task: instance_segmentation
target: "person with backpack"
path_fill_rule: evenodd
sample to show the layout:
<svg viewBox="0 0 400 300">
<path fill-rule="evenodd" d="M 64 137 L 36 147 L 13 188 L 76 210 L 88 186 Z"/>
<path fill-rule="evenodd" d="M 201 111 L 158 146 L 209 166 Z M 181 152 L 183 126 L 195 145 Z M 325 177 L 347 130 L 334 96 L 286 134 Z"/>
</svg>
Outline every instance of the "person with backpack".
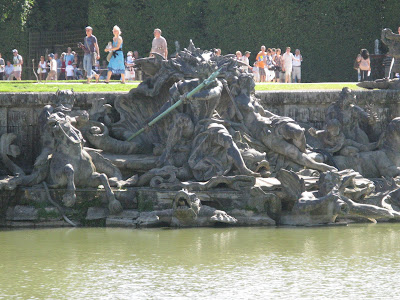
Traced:
<svg viewBox="0 0 400 300">
<path fill-rule="evenodd" d="M 371 72 L 371 68 L 370 63 L 369 53 L 367 49 L 362 49 L 360 53 L 361 55 L 360 65 L 359 65 L 361 73 L 361 81 L 365 81 L 368 80 Z"/>
</svg>

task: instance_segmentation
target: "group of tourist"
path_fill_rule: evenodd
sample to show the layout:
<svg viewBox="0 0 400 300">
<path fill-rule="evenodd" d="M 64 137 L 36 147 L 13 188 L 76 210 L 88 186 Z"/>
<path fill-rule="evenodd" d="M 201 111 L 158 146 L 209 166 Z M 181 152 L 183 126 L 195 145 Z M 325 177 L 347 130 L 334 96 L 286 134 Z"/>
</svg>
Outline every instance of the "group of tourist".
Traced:
<svg viewBox="0 0 400 300">
<path fill-rule="evenodd" d="M 98 82 L 103 79 L 105 83 L 109 83 L 111 76 L 116 75 L 121 77 L 121 83 L 125 83 L 125 80 L 141 79 L 141 76 L 136 76 L 134 66 L 134 60 L 139 58 L 138 51 L 129 51 L 124 60 L 123 47 L 123 40 L 120 28 L 116 25 L 112 29 L 113 38 L 111 43 L 110 41 L 104 51 L 107 55 L 108 67 L 105 59 L 101 68 L 99 63 L 101 56 L 97 38 L 93 34 L 93 28 L 89 26 L 85 28 L 86 36 L 80 46 L 84 52 L 83 61 L 80 61 L 78 54 L 68 47 L 67 52 L 63 52 L 60 57 L 55 53 L 48 54 L 47 59 L 43 56 L 41 56 L 37 66 L 37 75 L 40 80 L 69 80 L 82 79 L 85 73 L 88 84 L 93 78 Z M 298 48 L 293 56 L 290 47 L 286 47 L 286 52 L 281 56 L 281 49 L 269 48 L 262 46 L 261 51 L 257 54 L 256 61 L 252 67 L 250 64 L 249 59 L 251 52 L 247 50 L 244 55 L 239 51 L 236 52 L 237 59 L 242 62 L 240 68 L 244 71 L 254 74 L 255 81 L 260 82 L 301 82 L 301 67 L 302 57 Z M 16 49 L 14 49 L 13 65 L 8 60 L 6 65 L 0 55 L 0 79 L 12 80 L 13 76 L 20 81 L 21 75 L 23 60 Z M 150 56 L 159 55 L 166 60 L 168 56 L 167 40 L 161 35 L 162 31 L 157 28 L 154 31 L 154 37 L 150 52 Z M 221 49 L 215 49 L 214 56 L 221 56 Z"/>
<path fill-rule="evenodd" d="M 125 60 L 122 51 L 123 40 L 122 42 L 121 31 L 118 26 L 114 26 L 113 31 L 113 40 L 104 50 L 107 54 L 108 67 L 105 59 L 100 69 L 100 51 L 98 45 L 97 39 L 93 34 L 93 28 L 89 26 L 85 28 L 86 34 L 84 42 L 81 46 L 84 52 L 83 60 L 81 60 L 78 54 L 68 46 L 67 52 L 63 52 L 60 56 L 56 53 L 51 53 L 46 56 L 41 56 L 37 65 L 36 74 L 39 80 L 73 80 L 84 79 L 84 71 L 89 84 L 92 78 L 95 78 L 97 83 L 100 79 L 107 83 L 110 81 L 112 75 L 121 75 L 121 83 L 125 83 L 125 79 L 132 80 L 141 79 L 141 72 L 135 72 L 134 65 L 134 60 L 140 57 L 137 51 L 129 51 Z M 22 56 L 18 54 L 18 50 L 14 48 L 12 63 L 3 59 L 0 52 L 0 80 L 21 80 L 23 60 Z M 165 59 L 168 55 L 166 40 L 161 35 L 161 30 L 156 29 L 151 53 L 160 53 Z"/>
<path fill-rule="evenodd" d="M 83 76 L 81 69 L 79 66 L 79 59 L 78 54 L 69 47 L 68 46 L 67 52 L 63 52 L 59 58 L 58 53 L 51 53 L 47 55 L 47 61 L 45 56 L 41 56 L 37 66 L 37 75 L 40 80 L 68 80 L 81 79 Z"/>
<path fill-rule="evenodd" d="M 281 55 L 281 49 L 269 48 L 267 50 L 265 46 L 261 46 L 261 50 L 257 55 L 253 67 L 249 63 L 250 52 L 246 51 L 244 57 L 240 51 L 236 51 L 236 58 L 243 63 L 242 70 L 253 73 L 256 82 L 283 82 L 287 83 L 294 82 L 301 83 L 301 64 L 303 59 L 299 49 L 296 49 L 294 56 L 291 52 L 291 48 L 287 46 L 285 54 Z"/>
<path fill-rule="evenodd" d="M 0 80 L 13 80 L 14 78 L 17 80 L 21 80 L 22 67 L 23 63 L 23 57 L 19 54 L 17 49 L 13 49 L 12 51 L 13 55 L 12 59 L 12 63 L 11 64 L 11 60 L 7 60 L 7 61 L 2 58 L 2 54 L 0 52 Z"/>
<path fill-rule="evenodd" d="M 113 31 L 114 35 L 113 42 L 106 47 L 105 51 L 111 54 L 108 59 L 110 62 L 108 68 L 104 59 L 100 68 L 100 52 L 96 37 L 92 34 L 93 30 L 89 25 L 86 29 L 86 36 L 83 44 L 79 44 L 85 53 L 82 61 L 80 61 L 78 54 L 68 46 L 67 53 L 63 52 L 59 58 L 57 53 L 49 53 L 47 62 L 44 56 L 41 56 L 38 66 L 37 72 L 40 80 L 69 80 L 82 79 L 84 76 L 82 69 L 86 72 L 87 83 L 90 83 L 93 77 L 97 82 L 101 79 L 108 83 L 111 77 L 112 73 L 121 74 L 121 78 L 123 83 L 125 82 L 125 75 L 127 72 L 129 80 L 135 80 L 135 73 L 133 67 L 135 56 L 138 58 L 138 52 L 129 51 L 125 61 L 122 54 L 122 43 L 121 32 L 118 26 L 114 26 Z"/>
<path fill-rule="evenodd" d="M 43 81 L 45 76 L 47 80 L 68 79 L 79 79 L 83 78 L 82 68 L 85 72 L 88 84 L 91 83 L 92 78 L 96 79 L 96 83 L 103 79 L 105 83 L 109 83 L 112 76 L 117 74 L 121 79 L 121 83 L 125 84 L 125 80 L 133 80 L 142 78 L 139 73 L 136 77 L 134 66 L 134 60 L 140 57 L 137 51 L 129 51 L 125 60 L 124 58 L 122 33 L 119 27 L 115 25 L 112 31 L 113 35 L 112 42 L 109 42 L 104 51 L 107 55 L 108 67 L 104 59 L 101 69 L 99 63 L 101 56 L 97 38 L 93 34 L 93 28 L 89 26 L 85 27 L 86 35 L 83 43 L 78 44 L 82 48 L 84 52 L 83 62 L 79 63 L 78 55 L 69 48 L 67 53 L 62 53 L 59 60 L 57 54 L 52 53 L 48 55 L 48 63 L 44 59 L 43 55 L 38 65 L 38 73 Z M 150 52 L 152 56 L 156 53 L 160 55 L 166 60 L 168 53 L 166 40 L 161 35 L 161 29 L 154 29 L 154 38 Z M 46 75 L 48 68 L 49 70 L 47 77 Z"/>
<path fill-rule="evenodd" d="M 126 76 L 130 79 L 135 79 L 134 60 L 138 58 L 138 53 L 130 51 L 126 54 L 128 58 L 124 59 L 123 48 L 123 41 L 121 29 L 116 25 L 112 29 L 113 37 L 112 42 L 109 42 L 107 46 L 104 50 L 107 54 L 107 59 L 108 63 L 107 70 L 107 75 L 104 81 L 104 83 L 108 84 L 112 75 L 120 75 L 122 84 L 125 84 Z M 93 34 L 93 28 L 89 26 L 85 28 L 86 32 L 86 36 L 82 45 L 82 49 L 84 50 L 84 60 L 83 67 L 86 73 L 87 83 L 90 83 L 92 78 L 94 77 L 98 83 L 102 76 L 93 71 L 93 66 L 100 58 L 100 52 L 97 39 Z M 164 37 L 161 36 L 162 32 L 159 28 L 154 29 L 154 37 L 150 54 L 153 55 L 157 54 L 161 56 L 166 60 L 168 56 L 167 43 Z"/>
</svg>

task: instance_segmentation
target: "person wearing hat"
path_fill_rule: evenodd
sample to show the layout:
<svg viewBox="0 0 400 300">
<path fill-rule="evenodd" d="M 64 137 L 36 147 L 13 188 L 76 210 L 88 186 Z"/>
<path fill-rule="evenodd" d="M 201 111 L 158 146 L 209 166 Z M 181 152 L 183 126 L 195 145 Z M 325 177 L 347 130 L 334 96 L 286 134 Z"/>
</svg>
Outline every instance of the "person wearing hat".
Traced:
<svg viewBox="0 0 400 300">
<path fill-rule="evenodd" d="M 12 75 L 18 80 L 22 80 L 21 79 L 23 60 L 22 56 L 18 54 L 18 50 L 16 49 L 14 49 L 12 50 L 13 54 L 13 62 L 14 70 Z"/>
<path fill-rule="evenodd" d="M 92 34 L 93 32 L 93 28 L 89 26 L 88 25 L 85 29 L 86 33 L 86 37 L 84 39 L 84 46 L 83 48 L 84 52 L 83 67 L 86 72 L 87 76 L 87 83 L 89 84 L 93 75 L 96 79 L 96 83 L 97 81 L 98 83 L 99 75 L 95 73 L 92 69 L 93 65 L 92 61 L 93 61 L 92 57 L 93 53 L 97 54 L 96 60 L 100 60 L 100 55 L 97 38 Z"/>
<path fill-rule="evenodd" d="M 46 81 L 51 80 L 57 80 L 57 62 L 54 58 L 54 54 L 52 53 L 51 52 L 48 56 L 50 63 L 49 62 L 50 68 L 50 70 L 48 75 L 46 79 Z"/>
</svg>

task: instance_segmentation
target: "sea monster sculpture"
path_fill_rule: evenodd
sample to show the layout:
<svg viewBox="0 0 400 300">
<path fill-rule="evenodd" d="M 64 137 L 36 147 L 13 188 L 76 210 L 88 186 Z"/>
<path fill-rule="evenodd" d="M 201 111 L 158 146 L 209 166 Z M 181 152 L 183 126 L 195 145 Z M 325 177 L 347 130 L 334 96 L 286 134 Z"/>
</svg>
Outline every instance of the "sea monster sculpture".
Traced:
<svg viewBox="0 0 400 300">
<path fill-rule="evenodd" d="M 173 227 L 199 227 L 212 226 L 218 223 L 229 224 L 235 224 L 237 220 L 223 211 L 204 205 L 202 205 L 200 200 L 195 193 L 190 193 L 185 190 L 181 190 L 176 194 L 172 204 L 172 208 L 164 210 L 146 213 L 142 213 L 136 221 L 138 225 L 143 227 L 150 226 L 154 226 L 167 225 Z"/>
</svg>

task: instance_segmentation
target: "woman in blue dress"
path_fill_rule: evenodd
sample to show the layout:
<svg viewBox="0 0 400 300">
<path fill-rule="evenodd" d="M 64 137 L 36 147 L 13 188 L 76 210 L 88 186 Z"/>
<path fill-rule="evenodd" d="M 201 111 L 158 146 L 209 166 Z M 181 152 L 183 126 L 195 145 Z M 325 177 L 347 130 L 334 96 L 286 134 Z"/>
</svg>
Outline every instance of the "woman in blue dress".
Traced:
<svg viewBox="0 0 400 300">
<path fill-rule="evenodd" d="M 121 74 L 122 83 L 125 84 L 125 69 L 124 56 L 122 50 L 123 40 L 121 36 L 121 32 L 120 28 L 116 25 L 115 24 L 112 31 L 114 35 L 113 39 L 112 46 L 111 48 L 106 48 L 104 52 L 108 52 L 112 51 L 113 53 L 109 62 L 108 67 L 107 79 L 106 79 L 105 83 L 109 83 L 110 78 L 112 74 Z"/>
</svg>

